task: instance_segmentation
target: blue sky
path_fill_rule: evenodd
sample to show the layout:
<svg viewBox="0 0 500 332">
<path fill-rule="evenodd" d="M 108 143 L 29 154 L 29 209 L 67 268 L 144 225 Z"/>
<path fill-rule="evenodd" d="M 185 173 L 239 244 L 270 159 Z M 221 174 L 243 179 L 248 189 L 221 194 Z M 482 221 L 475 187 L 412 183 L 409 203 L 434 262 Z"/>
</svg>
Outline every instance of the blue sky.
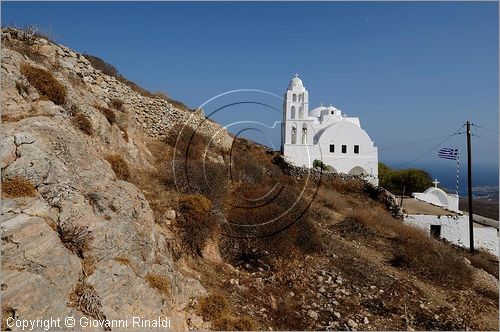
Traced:
<svg viewBox="0 0 500 332">
<path fill-rule="evenodd" d="M 57 41 L 79 51 L 97 55 L 115 66 L 129 79 L 152 91 L 160 90 L 194 108 L 212 97 L 233 89 L 261 89 L 281 96 L 294 73 L 299 73 L 309 91 L 311 107 L 331 103 L 351 116 L 359 116 L 362 124 L 380 150 L 379 159 L 396 167 L 424 153 L 441 141 L 437 140 L 398 149 L 386 149 L 397 145 L 419 141 L 452 133 L 468 119 L 488 129 L 477 129 L 477 134 L 486 139 L 474 138 L 474 158 L 478 165 L 498 170 L 498 71 L 498 2 L 418 2 L 404 3 L 388 2 L 372 3 L 362 2 L 194 3 L 151 2 L 147 3 L 120 2 L 54 2 L 50 3 L 2 2 L 2 25 L 22 25 L 34 23 L 52 32 Z M 223 123 L 239 120 L 260 121 L 270 126 L 281 118 L 279 112 L 255 105 L 240 105 L 219 113 L 214 118 Z M 282 103 L 278 98 L 256 93 L 225 96 L 204 107 L 208 113 L 219 105 L 236 100 L 264 101 L 279 109 Z M 447 168 L 451 161 L 439 160 L 433 151 L 414 162 L 401 166 L 439 165 Z M 442 146 L 461 148 L 465 153 L 465 136 L 457 135 Z M 279 147 L 279 130 L 270 134 L 270 142 Z"/>
</svg>

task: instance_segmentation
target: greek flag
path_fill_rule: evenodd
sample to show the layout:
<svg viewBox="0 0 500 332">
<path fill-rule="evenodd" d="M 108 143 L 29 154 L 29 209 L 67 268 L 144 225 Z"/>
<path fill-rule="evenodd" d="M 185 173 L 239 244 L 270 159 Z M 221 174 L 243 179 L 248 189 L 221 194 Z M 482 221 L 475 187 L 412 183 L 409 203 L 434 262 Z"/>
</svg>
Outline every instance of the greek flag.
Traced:
<svg viewBox="0 0 500 332">
<path fill-rule="evenodd" d="M 441 158 L 453 160 L 458 160 L 459 150 L 455 148 L 441 148 L 438 153 L 438 157 Z"/>
</svg>

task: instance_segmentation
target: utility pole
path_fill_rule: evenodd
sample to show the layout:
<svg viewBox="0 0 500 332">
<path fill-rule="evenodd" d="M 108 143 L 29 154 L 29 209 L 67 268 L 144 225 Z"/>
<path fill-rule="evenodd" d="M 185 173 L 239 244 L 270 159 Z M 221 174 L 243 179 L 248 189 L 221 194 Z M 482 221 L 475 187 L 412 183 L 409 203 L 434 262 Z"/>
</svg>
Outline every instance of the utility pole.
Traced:
<svg viewBox="0 0 500 332">
<path fill-rule="evenodd" d="M 467 137 L 467 151 L 468 173 L 468 202 L 469 224 L 470 246 L 470 253 L 474 252 L 473 229 L 473 219 L 472 196 L 472 184 L 471 155 L 471 132 L 470 128 L 471 124 L 469 120 L 466 123 L 467 133 L 466 131 Z"/>
<path fill-rule="evenodd" d="M 405 186 L 404 184 L 403 188 L 400 201 L 400 207 L 404 206 L 403 205 L 403 201 L 405 192 Z"/>
</svg>

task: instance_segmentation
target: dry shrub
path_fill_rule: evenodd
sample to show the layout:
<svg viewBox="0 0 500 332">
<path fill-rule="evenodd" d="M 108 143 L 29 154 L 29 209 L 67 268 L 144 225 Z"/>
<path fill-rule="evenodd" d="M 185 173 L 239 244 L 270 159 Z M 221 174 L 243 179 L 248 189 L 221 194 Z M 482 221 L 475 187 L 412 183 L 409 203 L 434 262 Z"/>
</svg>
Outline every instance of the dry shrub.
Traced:
<svg viewBox="0 0 500 332">
<path fill-rule="evenodd" d="M 56 80 L 50 72 L 43 69 L 34 67 L 24 62 L 21 66 L 21 73 L 25 76 L 28 81 L 38 92 L 42 98 L 47 99 L 53 102 L 58 105 L 62 105 L 66 102 L 66 98 L 67 94 L 66 89 L 60 82 Z"/>
<path fill-rule="evenodd" d="M 94 107 L 100 111 L 106 118 L 108 121 L 110 125 L 112 125 L 117 122 L 117 118 L 115 112 L 112 110 L 108 108 L 97 105 L 94 105 Z"/>
<path fill-rule="evenodd" d="M 21 54 L 29 58 L 34 61 L 40 62 L 42 60 L 42 56 L 39 51 L 41 45 L 36 43 L 36 39 L 39 37 L 44 37 L 38 31 L 38 26 L 31 25 L 19 30 L 16 39 L 7 40 L 2 38 L 2 44 L 11 49 L 16 51 Z"/>
<path fill-rule="evenodd" d="M 364 182 L 360 179 L 355 178 L 349 179 L 344 179 L 339 176 L 331 176 L 329 177 L 322 177 L 322 186 L 332 189 L 336 190 L 337 192 L 344 193 L 362 193 L 364 189 Z"/>
<path fill-rule="evenodd" d="M 294 243 L 302 252 L 311 254 L 312 253 L 321 253 L 325 250 L 325 246 L 322 239 L 319 231 L 312 220 L 306 216 L 302 218 L 294 225 L 297 229 L 297 231 Z"/>
<path fill-rule="evenodd" d="M 420 230 L 409 226 L 401 227 L 398 236 L 394 239 L 395 243 L 394 248 L 394 255 L 391 262 L 394 266 L 404 268 L 410 270 L 416 275 L 438 284 L 446 285 L 451 287 L 462 288 L 468 285 L 472 282 L 472 270 L 465 262 L 461 256 L 451 247 L 447 245 L 430 238 L 427 234 Z"/>
<path fill-rule="evenodd" d="M 167 277 L 155 274 L 148 274 L 145 278 L 151 287 L 157 289 L 161 293 L 168 296 L 170 294 L 170 290 L 171 288 L 169 279 Z"/>
<path fill-rule="evenodd" d="M 119 111 L 123 111 L 124 110 L 123 105 L 124 105 L 122 100 L 115 98 L 110 101 L 110 106 L 115 109 Z"/>
<path fill-rule="evenodd" d="M 180 198 L 179 204 L 180 212 L 189 214 L 204 215 L 208 214 L 211 207 L 211 201 L 203 195 L 197 194 L 188 194 Z"/>
<path fill-rule="evenodd" d="M 214 238 L 217 228 L 217 222 L 214 216 L 210 213 L 211 201 L 202 195 L 196 194 L 189 194 L 180 198 L 179 204 L 180 214 L 176 221 L 180 229 L 182 245 L 189 251 L 189 253 L 201 256 L 201 252 L 208 240 Z"/>
<path fill-rule="evenodd" d="M 130 262 L 130 259 L 128 257 L 122 256 L 117 256 L 119 257 L 115 257 L 114 260 L 119 263 L 126 266 L 129 266 Z"/>
<path fill-rule="evenodd" d="M 32 197 L 36 195 L 36 188 L 27 180 L 23 178 L 17 176 L 11 179 L 2 179 L 2 196 L 12 198 L 21 197 Z"/>
<path fill-rule="evenodd" d="M 2 319 L 1 326 L 1 331 L 9 331 L 10 329 L 7 324 L 8 317 L 14 319 L 16 315 L 16 309 L 13 308 L 13 307 L 2 304 L 1 308 L 2 316 L 1 314 Z"/>
<path fill-rule="evenodd" d="M 84 253 L 89 249 L 91 244 L 93 240 L 93 236 L 91 231 L 86 227 L 75 223 L 63 222 L 57 225 L 57 231 L 62 242 L 65 247 L 77 255 L 81 258 L 84 258 Z"/>
<path fill-rule="evenodd" d="M 223 153 L 220 148 L 215 145 L 213 141 L 209 144 L 211 138 L 203 133 L 203 131 L 200 127 L 196 128 L 197 124 L 184 125 L 183 123 L 176 123 L 169 131 L 165 139 L 165 143 L 175 148 L 175 155 L 182 160 L 203 160 L 206 153 L 209 155 L 219 155 Z"/>
<path fill-rule="evenodd" d="M 147 148 L 151 153 L 150 163 L 155 167 L 153 169 L 133 171 L 129 180 L 142 190 L 154 214 L 155 220 L 158 224 L 161 222 L 166 211 L 177 208 L 177 197 L 180 195 L 177 189 L 167 186 L 171 181 L 171 174 L 172 162 L 171 158 L 172 154 L 172 148 L 168 145 L 160 140 L 148 139 L 146 143 Z"/>
<path fill-rule="evenodd" d="M 228 316 L 222 316 L 212 321 L 212 329 L 219 331 L 252 331 L 256 330 L 256 324 L 255 320 L 247 316 L 234 317 Z"/>
<path fill-rule="evenodd" d="M 94 69 L 99 70 L 104 74 L 110 76 L 114 76 L 112 77 L 118 78 L 120 75 L 118 71 L 115 67 L 110 64 L 107 63 L 102 59 L 98 57 L 88 54 L 85 53 L 84 56 L 91 64 Z"/>
<path fill-rule="evenodd" d="M 110 164 L 117 178 L 123 180 L 128 180 L 130 176 L 130 171 L 128 165 L 124 159 L 121 156 L 117 155 L 110 155 L 105 158 Z"/>
<path fill-rule="evenodd" d="M 198 160 L 192 160 L 187 162 L 179 161 L 175 161 L 175 178 L 171 172 L 166 180 L 167 185 L 174 186 L 182 191 L 187 192 L 198 193 L 205 196 L 211 200 L 216 209 L 222 209 L 223 202 L 228 192 L 229 184 L 229 180 L 224 165 L 215 162 Z M 168 170 L 172 170 L 172 165 L 167 165 Z"/>
<path fill-rule="evenodd" d="M 80 130 L 84 133 L 90 136 L 93 134 L 93 127 L 91 122 L 76 105 L 72 104 L 69 111 L 72 117 L 71 121 L 73 125 L 75 128 Z"/>
<path fill-rule="evenodd" d="M 201 298 L 198 307 L 198 314 L 202 316 L 206 320 L 212 321 L 224 316 L 227 312 L 229 308 L 228 302 L 225 296 L 218 294 L 213 294 L 206 297 Z"/>
<path fill-rule="evenodd" d="M 474 254 L 467 250 L 462 250 L 465 257 L 470 261 L 472 266 L 483 270 L 489 273 L 494 276 L 498 279 L 499 275 L 499 265 L 498 258 L 492 254 L 484 250 L 480 249 L 474 251 Z"/>
<path fill-rule="evenodd" d="M 196 312 L 203 317 L 207 321 L 212 321 L 212 330 L 225 331 L 251 331 L 256 329 L 256 323 L 252 318 L 245 316 L 234 317 L 230 312 L 229 304 L 225 296 L 219 293 L 201 298 Z"/>
<path fill-rule="evenodd" d="M 370 210 L 356 210 L 345 217 L 341 222 L 337 223 L 334 227 L 343 237 L 354 238 L 363 238 L 369 240 L 374 239 L 377 234 L 377 229 L 379 225 L 376 219 L 376 215 Z"/>
<path fill-rule="evenodd" d="M 96 269 L 95 265 L 96 261 L 94 257 L 92 256 L 88 256 L 83 259 L 83 272 L 85 276 L 89 276 L 93 274 L 94 273 Z"/>
<path fill-rule="evenodd" d="M 85 282 L 79 282 L 74 291 L 70 296 L 70 305 L 77 308 L 85 314 L 95 319 L 101 320 L 106 319 L 102 311 L 102 304 L 100 299 L 98 295 L 93 286 Z"/>
<path fill-rule="evenodd" d="M 323 185 L 321 185 L 316 195 L 315 201 L 320 204 L 316 204 L 317 208 L 327 212 L 327 214 L 332 210 L 339 213 L 345 213 L 347 209 L 351 206 L 352 201 L 349 195 L 343 194 L 334 189 L 328 188 Z M 325 207 L 327 209 L 321 209 Z"/>
</svg>

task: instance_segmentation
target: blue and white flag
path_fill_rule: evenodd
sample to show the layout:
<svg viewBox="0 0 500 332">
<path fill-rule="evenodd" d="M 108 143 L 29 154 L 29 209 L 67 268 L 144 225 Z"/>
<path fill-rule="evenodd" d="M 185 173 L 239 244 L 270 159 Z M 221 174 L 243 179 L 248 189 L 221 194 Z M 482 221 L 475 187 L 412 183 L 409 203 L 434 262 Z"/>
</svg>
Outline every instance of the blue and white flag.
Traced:
<svg viewBox="0 0 500 332">
<path fill-rule="evenodd" d="M 438 153 L 438 157 L 441 158 L 453 160 L 457 160 L 459 155 L 459 150 L 455 148 L 441 148 Z"/>
</svg>

